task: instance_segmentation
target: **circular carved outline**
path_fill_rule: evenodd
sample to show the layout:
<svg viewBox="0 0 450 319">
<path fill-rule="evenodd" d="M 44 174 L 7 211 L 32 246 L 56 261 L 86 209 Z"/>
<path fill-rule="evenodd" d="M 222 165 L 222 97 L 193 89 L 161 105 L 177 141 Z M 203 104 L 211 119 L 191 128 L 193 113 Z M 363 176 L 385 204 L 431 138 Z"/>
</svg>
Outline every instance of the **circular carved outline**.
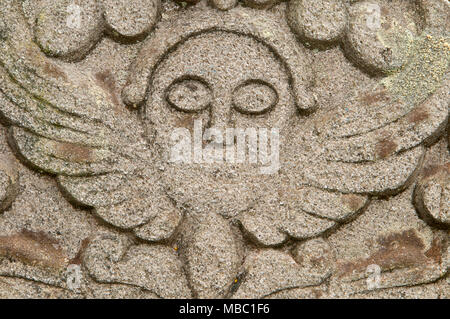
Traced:
<svg viewBox="0 0 450 319">
<path fill-rule="evenodd" d="M 210 107 L 212 102 L 213 101 L 211 101 L 205 105 L 198 109 L 186 110 L 188 109 L 183 109 L 179 107 L 169 99 L 169 95 L 171 90 L 174 85 L 182 83 L 182 82 L 190 80 L 199 82 L 205 86 L 208 90 L 211 95 L 212 93 L 212 89 L 208 83 L 202 78 L 198 76 L 192 75 L 184 75 L 176 79 L 169 85 L 167 87 L 165 90 L 164 95 L 166 102 L 172 107 L 178 111 L 186 113 L 191 113 L 189 114 L 200 112 Z"/>
<path fill-rule="evenodd" d="M 245 81 L 236 87 L 233 91 L 233 107 L 239 112 L 243 114 L 250 115 L 259 115 L 271 112 L 279 102 L 279 96 L 277 91 L 274 86 L 266 81 L 259 79 L 250 79 Z M 241 108 L 236 104 L 235 99 L 235 98 L 237 91 L 246 86 L 252 84 L 257 84 L 266 86 L 270 88 L 275 94 L 275 101 L 268 107 L 258 111 L 249 111 Z"/>
</svg>

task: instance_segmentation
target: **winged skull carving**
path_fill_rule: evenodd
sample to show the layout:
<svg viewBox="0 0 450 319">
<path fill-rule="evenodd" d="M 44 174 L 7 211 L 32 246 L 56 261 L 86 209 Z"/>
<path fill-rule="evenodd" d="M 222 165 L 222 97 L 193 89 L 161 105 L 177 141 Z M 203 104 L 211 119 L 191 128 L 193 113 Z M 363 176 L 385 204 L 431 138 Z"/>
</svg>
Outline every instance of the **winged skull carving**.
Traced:
<svg viewBox="0 0 450 319">
<path fill-rule="evenodd" d="M 448 72 L 449 54 L 440 35 L 430 26 L 414 39 L 413 52 L 403 67 L 370 86 L 348 97 L 348 103 L 332 110 L 323 109 L 316 97 L 310 57 L 284 20 L 269 12 L 242 8 L 225 11 L 203 11 L 193 9 L 160 21 L 145 43 L 131 70 L 128 82 L 123 92 L 123 101 L 131 107 L 126 109 L 108 93 L 91 74 L 77 70 L 73 65 L 57 65 L 40 50 L 23 15 L 18 1 L 7 0 L 0 15 L 0 113 L 9 125 L 9 141 L 21 159 L 30 166 L 55 176 L 63 192 L 72 203 L 92 208 L 101 219 L 146 241 L 160 242 L 169 238 L 185 224 L 201 224 L 193 234 L 182 234 L 187 238 L 186 257 L 193 272 L 199 279 L 191 278 L 195 284 L 211 290 L 215 284 L 225 291 L 238 268 L 238 250 L 231 241 L 229 251 L 223 252 L 214 241 L 229 241 L 233 234 L 229 224 L 237 220 L 251 238 L 265 246 L 273 246 L 285 242 L 288 238 L 303 239 L 314 237 L 349 219 L 363 209 L 372 195 L 393 194 L 405 188 L 415 175 L 423 160 L 424 146 L 434 141 L 446 127 L 448 119 L 449 83 Z M 171 132 L 181 125 L 192 130 L 195 119 L 202 120 L 202 129 L 237 127 L 280 128 L 280 169 L 272 174 L 260 174 L 259 167 L 247 164 L 173 163 L 169 161 Z M 233 103 L 233 93 L 248 81 L 271 88 L 277 97 L 273 107 L 256 115 L 238 111 Z M 206 103 L 194 111 L 172 106 L 167 96 L 171 85 L 191 85 L 208 95 Z M 233 270 L 230 276 L 213 283 L 195 268 L 195 258 L 223 258 L 233 261 L 223 265 Z M 211 252 L 200 257 L 201 251 L 195 248 L 199 241 L 211 241 Z M 217 237 L 213 239 L 203 236 L 202 227 L 218 229 Z M 360 112 L 367 100 L 374 100 L 373 105 L 364 115 Z M 418 114 L 426 114 L 419 125 L 410 119 Z M 239 59 L 241 64 L 230 63 L 230 59 Z M 202 50 L 204 42 L 209 42 L 207 51 Z M 232 47 L 236 43 L 244 43 L 237 49 Z"/>
</svg>

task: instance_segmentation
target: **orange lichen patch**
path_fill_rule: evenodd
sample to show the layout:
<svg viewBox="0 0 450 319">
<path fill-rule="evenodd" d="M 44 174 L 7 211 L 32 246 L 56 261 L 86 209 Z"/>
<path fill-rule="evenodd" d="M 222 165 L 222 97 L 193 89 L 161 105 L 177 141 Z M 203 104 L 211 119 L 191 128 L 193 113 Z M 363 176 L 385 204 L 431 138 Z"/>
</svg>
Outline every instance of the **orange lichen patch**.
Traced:
<svg viewBox="0 0 450 319">
<path fill-rule="evenodd" d="M 378 242 L 380 244 L 384 247 L 413 247 L 421 250 L 425 248 L 425 246 L 421 238 L 419 238 L 414 229 L 410 229 L 401 233 L 396 233 L 390 234 L 386 236 L 379 237 Z"/>
<path fill-rule="evenodd" d="M 15 259 L 24 263 L 27 264 L 45 267 L 55 269 L 63 269 L 67 266 L 68 259 L 66 255 L 58 245 L 56 240 L 51 238 L 46 234 L 42 232 L 33 232 L 26 230 L 24 230 L 17 234 L 9 236 L 0 236 L 0 256 Z"/>
<path fill-rule="evenodd" d="M 84 252 L 85 252 L 91 240 L 89 239 L 91 238 L 85 238 L 81 243 L 80 248 L 77 253 L 77 254 L 74 258 L 69 261 L 69 264 L 74 264 L 81 265 Z"/>
<path fill-rule="evenodd" d="M 84 146 L 71 143 L 58 143 L 55 150 L 57 156 L 64 159 L 74 162 L 80 163 L 87 162 L 91 162 L 93 159 L 92 149 Z"/>
<path fill-rule="evenodd" d="M 388 157 L 394 153 L 397 147 L 397 144 L 389 138 L 386 138 L 381 140 L 377 143 L 375 151 L 378 158 L 383 159 Z"/>
<path fill-rule="evenodd" d="M 435 175 L 439 172 L 440 172 L 442 167 L 439 165 L 431 165 L 424 168 L 422 174 L 424 178 L 430 177 Z"/>
<path fill-rule="evenodd" d="M 195 117 L 193 114 L 182 114 L 180 118 L 177 121 L 177 127 L 187 128 L 188 129 L 192 131 L 193 130 Z"/>
<path fill-rule="evenodd" d="M 429 114 L 427 110 L 422 108 L 417 108 L 408 114 L 408 122 L 411 123 L 419 123 L 425 120 L 429 117 Z"/>
<path fill-rule="evenodd" d="M 442 252 L 444 248 L 443 245 L 442 241 L 438 238 L 434 238 L 430 248 L 425 252 L 425 256 L 433 260 L 434 260 L 434 262 L 439 264 L 442 260 Z"/>
<path fill-rule="evenodd" d="M 338 270 L 341 277 L 347 276 L 356 273 L 365 272 L 368 266 L 372 264 L 376 264 L 383 270 L 389 270 L 422 266 L 425 264 L 436 263 L 440 262 L 442 251 L 442 246 L 440 241 L 433 241 L 431 248 L 424 252 L 425 246 L 421 238 L 417 235 L 415 230 L 411 229 L 399 233 L 395 233 L 378 238 L 378 243 L 381 248 L 374 252 L 370 257 L 349 262 L 342 262 L 338 263 Z"/>
<path fill-rule="evenodd" d="M 442 172 L 445 173 L 450 174 L 450 163 L 446 163 L 442 165 L 432 165 L 428 166 L 423 169 L 422 174 L 423 178 L 427 178 L 435 175 Z"/>
<path fill-rule="evenodd" d="M 63 70 L 56 65 L 52 63 L 46 61 L 43 66 L 43 71 L 47 74 L 51 76 L 56 79 L 60 79 L 66 81 L 67 81 L 67 76 Z"/>
<path fill-rule="evenodd" d="M 117 91 L 114 76 L 109 69 L 105 71 L 96 73 L 95 77 L 100 86 L 110 94 L 112 101 L 116 106 L 120 105 L 120 103 L 116 93 L 117 93 Z"/>
<path fill-rule="evenodd" d="M 349 208 L 353 211 L 355 211 L 359 209 L 363 206 L 364 202 L 364 199 L 359 196 L 352 194 L 344 194 L 346 195 L 342 195 L 341 200 L 344 205 Z"/>
<path fill-rule="evenodd" d="M 383 91 L 380 91 L 368 93 L 365 94 L 360 97 L 360 101 L 366 105 L 371 105 L 378 102 L 383 101 L 389 101 L 389 96 L 387 95 L 385 90 L 381 90 Z"/>
<path fill-rule="evenodd" d="M 25 236 L 38 242 L 50 245 L 59 245 L 59 243 L 56 239 L 51 237 L 46 233 L 42 231 L 36 232 L 31 231 L 26 229 L 21 229 L 21 234 Z"/>
</svg>

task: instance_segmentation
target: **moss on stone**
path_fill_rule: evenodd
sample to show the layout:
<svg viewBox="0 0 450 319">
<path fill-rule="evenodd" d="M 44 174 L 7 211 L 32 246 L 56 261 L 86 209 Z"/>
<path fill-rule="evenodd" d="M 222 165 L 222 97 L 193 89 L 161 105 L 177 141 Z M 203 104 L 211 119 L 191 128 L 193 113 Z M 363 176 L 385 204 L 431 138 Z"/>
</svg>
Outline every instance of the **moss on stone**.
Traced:
<svg viewBox="0 0 450 319">
<path fill-rule="evenodd" d="M 382 82 L 392 95 L 408 103 L 415 105 L 423 101 L 441 85 L 444 76 L 447 71 L 450 60 L 449 38 L 440 37 L 440 38 L 429 35 L 425 35 L 418 38 L 412 47 L 409 62 L 405 65 L 401 71 L 384 79 Z"/>
</svg>

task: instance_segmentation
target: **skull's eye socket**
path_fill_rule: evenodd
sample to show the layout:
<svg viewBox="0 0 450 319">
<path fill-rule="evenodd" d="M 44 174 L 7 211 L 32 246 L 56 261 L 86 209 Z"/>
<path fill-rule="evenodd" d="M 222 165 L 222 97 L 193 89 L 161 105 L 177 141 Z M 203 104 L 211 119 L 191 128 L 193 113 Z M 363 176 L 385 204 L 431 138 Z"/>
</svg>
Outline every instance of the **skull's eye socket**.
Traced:
<svg viewBox="0 0 450 319">
<path fill-rule="evenodd" d="M 210 106 L 212 99 L 212 92 L 206 82 L 199 78 L 187 77 L 183 77 L 174 81 L 168 88 L 166 92 L 166 99 L 169 104 L 177 110 L 190 113 L 194 112 L 198 112 Z"/>
<path fill-rule="evenodd" d="M 234 107 L 239 113 L 256 115 L 268 112 L 275 107 L 279 99 L 278 95 L 274 87 L 270 84 L 261 80 L 249 80 L 236 88 L 233 94 L 233 101 Z"/>
</svg>

